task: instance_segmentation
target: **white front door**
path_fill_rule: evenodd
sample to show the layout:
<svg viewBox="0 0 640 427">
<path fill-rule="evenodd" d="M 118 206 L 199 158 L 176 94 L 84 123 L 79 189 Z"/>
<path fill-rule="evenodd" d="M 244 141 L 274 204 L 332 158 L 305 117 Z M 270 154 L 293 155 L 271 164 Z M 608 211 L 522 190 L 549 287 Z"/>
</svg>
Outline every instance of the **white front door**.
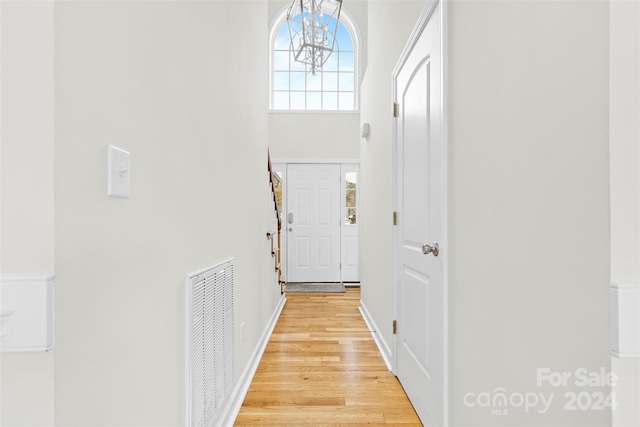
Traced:
<svg viewBox="0 0 640 427">
<path fill-rule="evenodd" d="M 288 164 L 287 169 L 287 212 L 284 220 L 287 233 L 287 282 L 340 282 L 340 234 L 341 208 L 340 199 L 341 177 L 340 164 Z"/>
<path fill-rule="evenodd" d="M 443 239 L 442 136 L 442 95 L 440 16 L 440 4 L 431 4 L 430 15 L 426 10 L 421 23 L 425 24 L 409 53 L 402 58 L 394 74 L 395 101 L 400 109 L 396 124 L 396 205 L 398 218 L 396 230 L 396 307 L 397 333 L 395 342 L 396 360 L 396 374 L 425 426 L 442 426 L 445 422 L 445 324 L 442 248 L 436 249 Z"/>
</svg>

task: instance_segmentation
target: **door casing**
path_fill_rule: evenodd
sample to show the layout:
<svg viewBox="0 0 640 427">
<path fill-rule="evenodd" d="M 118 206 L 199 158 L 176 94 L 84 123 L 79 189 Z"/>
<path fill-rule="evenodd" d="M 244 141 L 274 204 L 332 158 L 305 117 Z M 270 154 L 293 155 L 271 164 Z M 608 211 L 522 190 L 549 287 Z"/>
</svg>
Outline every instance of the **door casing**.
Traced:
<svg viewBox="0 0 640 427">
<path fill-rule="evenodd" d="M 279 172 L 285 184 L 285 190 L 282 196 L 282 205 L 283 225 L 281 254 L 282 264 L 282 271 L 287 272 L 288 265 L 287 264 L 288 234 L 286 230 L 286 215 L 288 211 L 286 184 L 288 178 L 287 173 L 287 165 L 292 164 L 339 164 L 341 167 L 341 177 L 346 172 L 357 171 L 359 180 L 361 179 L 359 170 L 360 162 L 358 159 L 315 159 L 293 158 L 273 158 L 272 163 L 273 170 Z M 362 216 L 360 201 L 360 190 L 357 193 L 357 211 L 360 218 L 357 223 L 357 233 L 359 242 L 360 226 L 360 220 Z M 354 273 L 350 273 L 347 278 L 341 278 L 341 281 L 348 282 L 359 282 L 359 272 L 356 279 L 352 279 Z M 345 228 L 341 227 L 341 258 L 345 257 L 345 252 L 343 249 L 345 233 L 342 232 Z M 341 206 L 344 199 L 344 181 L 341 187 L 342 188 L 340 196 L 341 200 Z M 287 276 L 285 273 L 285 281 L 287 281 Z M 346 261 L 342 259 L 343 265 Z M 342 272 L 340 276 L 345 276 Z"/>
</svg>

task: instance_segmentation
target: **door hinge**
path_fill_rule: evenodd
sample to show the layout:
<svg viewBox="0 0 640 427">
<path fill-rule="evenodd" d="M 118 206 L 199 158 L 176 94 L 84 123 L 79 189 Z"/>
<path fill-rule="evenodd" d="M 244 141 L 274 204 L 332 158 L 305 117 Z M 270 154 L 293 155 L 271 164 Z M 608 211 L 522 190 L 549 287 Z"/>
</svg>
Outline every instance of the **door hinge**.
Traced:
<svg viewBox="0 0 640 427">
<path fill-rule="evenodd" d="M 393 334 L 395 335 L 397 332 L 397 321 L 395 320 L 393 320 Z"/>
<path fill-rule="evenodd" d="M 397 225 L 397 213 L 395 210 L 393 213 L 393 225 Z"/>
<path fill-rule="evenodd" d="M 399 117 L 399 104 L 395 102 L 393 104 L 393 117 L 395 118 Z"/>
</svg>

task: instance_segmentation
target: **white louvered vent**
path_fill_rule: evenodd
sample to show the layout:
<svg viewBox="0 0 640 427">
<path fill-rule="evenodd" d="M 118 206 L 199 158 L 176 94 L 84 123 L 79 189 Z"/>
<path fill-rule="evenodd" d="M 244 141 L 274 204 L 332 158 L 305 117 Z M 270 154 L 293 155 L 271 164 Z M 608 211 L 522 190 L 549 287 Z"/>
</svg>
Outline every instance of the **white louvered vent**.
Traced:
<svg viewBox="0 0 640 427">
<path fill-rule="evenodd" d="M 231 260 L 193 275 L 187 276 L 187 335 L 188 339 L 187 350 L 187 425 L 194 427 L 210 427 L 214 425 L 232 390 L 233 384 L 234 336 L 233 287 L 233 265 Z"/>
</svg>

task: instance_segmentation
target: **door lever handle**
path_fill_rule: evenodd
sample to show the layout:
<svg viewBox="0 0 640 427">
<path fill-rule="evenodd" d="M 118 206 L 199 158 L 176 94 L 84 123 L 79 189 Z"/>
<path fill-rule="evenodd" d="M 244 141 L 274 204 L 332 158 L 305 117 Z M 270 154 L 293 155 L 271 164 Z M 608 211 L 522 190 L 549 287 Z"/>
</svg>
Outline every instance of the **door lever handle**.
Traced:
<svg viewBox="0 0 640 427">
<path fill-rule="evenodd" d="M 422 253 L 426 255 L 431 254 L 433 254 L 436 258 L 439 254 L 439 246 L 437 242 L 435 242 L 431 245 L 425 244 L 422 245 Z"/>
</svg>

